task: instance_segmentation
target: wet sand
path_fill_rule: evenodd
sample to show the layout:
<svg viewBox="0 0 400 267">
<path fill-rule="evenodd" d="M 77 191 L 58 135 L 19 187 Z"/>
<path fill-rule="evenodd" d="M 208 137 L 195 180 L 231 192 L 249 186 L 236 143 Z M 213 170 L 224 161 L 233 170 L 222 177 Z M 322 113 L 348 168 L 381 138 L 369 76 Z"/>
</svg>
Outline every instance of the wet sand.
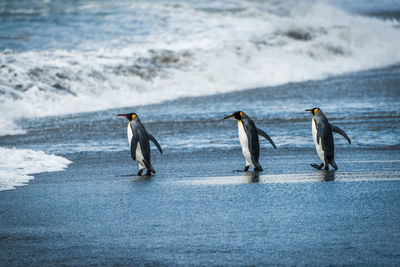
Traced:
<svg viewBox="0 0 400 267">
<path fill-rule="evenodd" d="M 264 172 L 257 176 L 250 172 L 244 173 L 235 171 L 233 162 L 241 162 L 240 152 L 207 152 L 189 153 L 178 159 L 177 154 L 154 155 L 154 163 L 159 173 L 150 177 L 127 176 L 134 171 L 125 152 L 113 153 L 83 153 L 72 158 L 74 163 L 64 172 L 38 174 L 28 186 L 0 193 L 1 209 L 0 243 L 2 264 L 21 265 L 126 265 L 148 264 L 245 265 L 257 264 L 306 265 L 397 265 L 400 260 L 399 236 L 400 216 L 400 195 L 399 156 L 394 160 L 392 152 L 369 150 L 358 151 L 349 149 L 339 154 L 340 169 L 335 172 L 316 171 L 308 165 L 310 156 L 314 153 L 311 149 L 300 155 L 298 150 L 278 151 L 273 159 L 264 159 Z"/>
</svg>

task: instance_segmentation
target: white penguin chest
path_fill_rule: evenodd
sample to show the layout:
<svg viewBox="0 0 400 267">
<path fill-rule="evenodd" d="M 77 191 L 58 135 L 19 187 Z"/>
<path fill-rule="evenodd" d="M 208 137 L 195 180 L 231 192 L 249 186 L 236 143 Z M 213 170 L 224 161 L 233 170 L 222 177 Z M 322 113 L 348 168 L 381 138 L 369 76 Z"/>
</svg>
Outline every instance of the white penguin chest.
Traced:
<svg viewBox="0 0 400 267">
<path fill-rule="evenodd" d="M 133 134 L 130 123 L 129 123 L 127 127 L 127 135 L 129 146 L 130 148 L 131 146 L 131 142 L 133 135 Z"/>
<path fill-rule="evenodd" d="M 322 147 L 322 142 L 321 137 L 318 143 L 317 136 L 317 128 L 315 119 L 313 117 L 312 122 L 312 133 L 313 139 L 317 152 L 318 155 L 322 162 L 324 162 L 324 158 L 325 158 L 324 154 L 325 154 Z"/>
<path fill-rule="evenodd" d="M 144 164 L 143 159 L 144 159 L 140 144 L 139 141 L 136 148 L 135 155 L 136 161 L 140 164 L 144 166 Z M 131 147 L 131 143 L 133 135 L 132 129 L 130 124 L 129 122 L 127 129 L 127 136 L 130 149 Z"/>
<path fill-rule="evenodd" d="M 145 165 L 143 159 L 144 159 L 141 148 L 140 143 L 138 142 L 135 153 L 136 159 L 137 162 L 144 167 Z"/>
<path fill-rule="evenodd" d="M 248 138 L 243 125 L 242 121 L 239 120 L 238 123 L 238 133 L 241 146 L 242 150 L 242 153 L 245 158 L 247 162 L 253 165 L 251 159 L 251 154 L 249 150 L 249 145 Z"/>
</svg>

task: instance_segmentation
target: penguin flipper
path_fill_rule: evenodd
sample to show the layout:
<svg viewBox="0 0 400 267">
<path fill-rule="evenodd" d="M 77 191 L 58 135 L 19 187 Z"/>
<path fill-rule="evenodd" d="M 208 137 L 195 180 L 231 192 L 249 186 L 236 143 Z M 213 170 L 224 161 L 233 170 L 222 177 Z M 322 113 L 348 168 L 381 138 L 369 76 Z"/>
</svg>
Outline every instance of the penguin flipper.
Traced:
<svg viewBox="0 0 400 267">
<path fill-rule="evenodd" d="M 133 135 L 131 141 L 131 156 L 133 160 L 136 160 L 136 151 L 137 145 L 139 141 L 139 139 L 137 135 Z"/>
<path fill-rule="evenodd" d="M 267 133 L 266 133 L 262 130 L 258 128 L 256 128 L 257 130 L 258 135 L 262 136 L 263 137 L 268 140 L 275 149 L 276 149 L 276 146 L 273 141 Z"/>
<path fill-rule="evenodd" d="M 338 127 L 331 124 L 330 123 L 331 129 L 332 131 L 338 133 L 344 137 L 348 142 L 350 144 L 351 144 L 351 140 L 350 139 L 344 131 Z"/>
<path fill-rule="evenodd" d="M 149 133 L 147 133 L 149 138 L 149 140 L 151 140 L 156 146 L 162 155 L 162 153 L 163 153 L 161 148 L 157 140 Z"/>
</svg>

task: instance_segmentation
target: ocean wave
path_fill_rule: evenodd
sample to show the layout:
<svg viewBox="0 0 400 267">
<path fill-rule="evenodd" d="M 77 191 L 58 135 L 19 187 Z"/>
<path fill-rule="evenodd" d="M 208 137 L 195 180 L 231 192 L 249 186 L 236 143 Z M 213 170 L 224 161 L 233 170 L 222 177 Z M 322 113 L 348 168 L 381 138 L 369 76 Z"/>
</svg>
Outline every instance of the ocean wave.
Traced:
<svg viewBox="0 0 400 267">
<path fill-rule="evenodd" d="M 2 159 L 0 163 L 0 191 L 15 189 L 15 187 L 24 185 L 34 178 L 33 174 L 44 172 L 63 171 L 71 161 L 59 156 L 45 154 L 44 152 L 27 149 L 9 149 L 0 147 L 0 158 Z"/>
<path fill-rule="evenodd" d="M 0 53 L 0 121 L 11 127 L 2 127 L 0 135 L 24 133 L 23 126 L 17 126 L 19 119 L 155 103 L 187 96 L 200 96 L 258 87 L 325 78 L 330 76 L 400 63 L 400 37 L 399 22 L 391 20 L 383 20 L 349 13 L 324 3 L 287 1 L 271 2 L 216 1 L 212 4 L 142 2 L 133 3 L 121 2 L 114 12 L 111 5 L 109 12 L 111 17 L 119 14 L 121 23 L 130 19 L 137 10 L 142 10 L 141 23 L 149 21 L 144 27 L 148 32 L 132 27 L 98 42 L 81 41 L 75 48 L 68 49 L 53 47 L 46 49 L 34 49 L 26 51 L 13 51 L 11 47 Z M 105 5 L 89 3 L 80 7 L 80 12 L 101 12 Z M 110 21 L 110 27 L 124 26 L 116 21 Z M 155 22 L 153 26 L 149 26 L 151 21 Z"/>
</svg>

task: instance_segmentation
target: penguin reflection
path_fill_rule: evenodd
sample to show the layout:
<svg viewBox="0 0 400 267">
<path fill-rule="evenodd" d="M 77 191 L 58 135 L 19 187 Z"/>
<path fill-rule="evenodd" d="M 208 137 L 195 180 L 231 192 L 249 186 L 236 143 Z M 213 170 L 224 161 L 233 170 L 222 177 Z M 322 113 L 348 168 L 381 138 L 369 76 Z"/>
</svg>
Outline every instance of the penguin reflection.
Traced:
<svg viewBox="0 0 400 267">
<path fill-rule="evenodd" d="M 325 181 L 327 182 L 336 180 L 335 179 L 335 170 L 324 170 L 321 172 L 319 172 L 320 181 Z"/>
<path fill-rule="evenodd" d="M 259 172 L 257 171 L 253 171 L 255 172 L 250 172 L 246 173 L 246 177 L 248 177 L 248 183 L 259 183 L 260 181 Z"/>
</svg>

